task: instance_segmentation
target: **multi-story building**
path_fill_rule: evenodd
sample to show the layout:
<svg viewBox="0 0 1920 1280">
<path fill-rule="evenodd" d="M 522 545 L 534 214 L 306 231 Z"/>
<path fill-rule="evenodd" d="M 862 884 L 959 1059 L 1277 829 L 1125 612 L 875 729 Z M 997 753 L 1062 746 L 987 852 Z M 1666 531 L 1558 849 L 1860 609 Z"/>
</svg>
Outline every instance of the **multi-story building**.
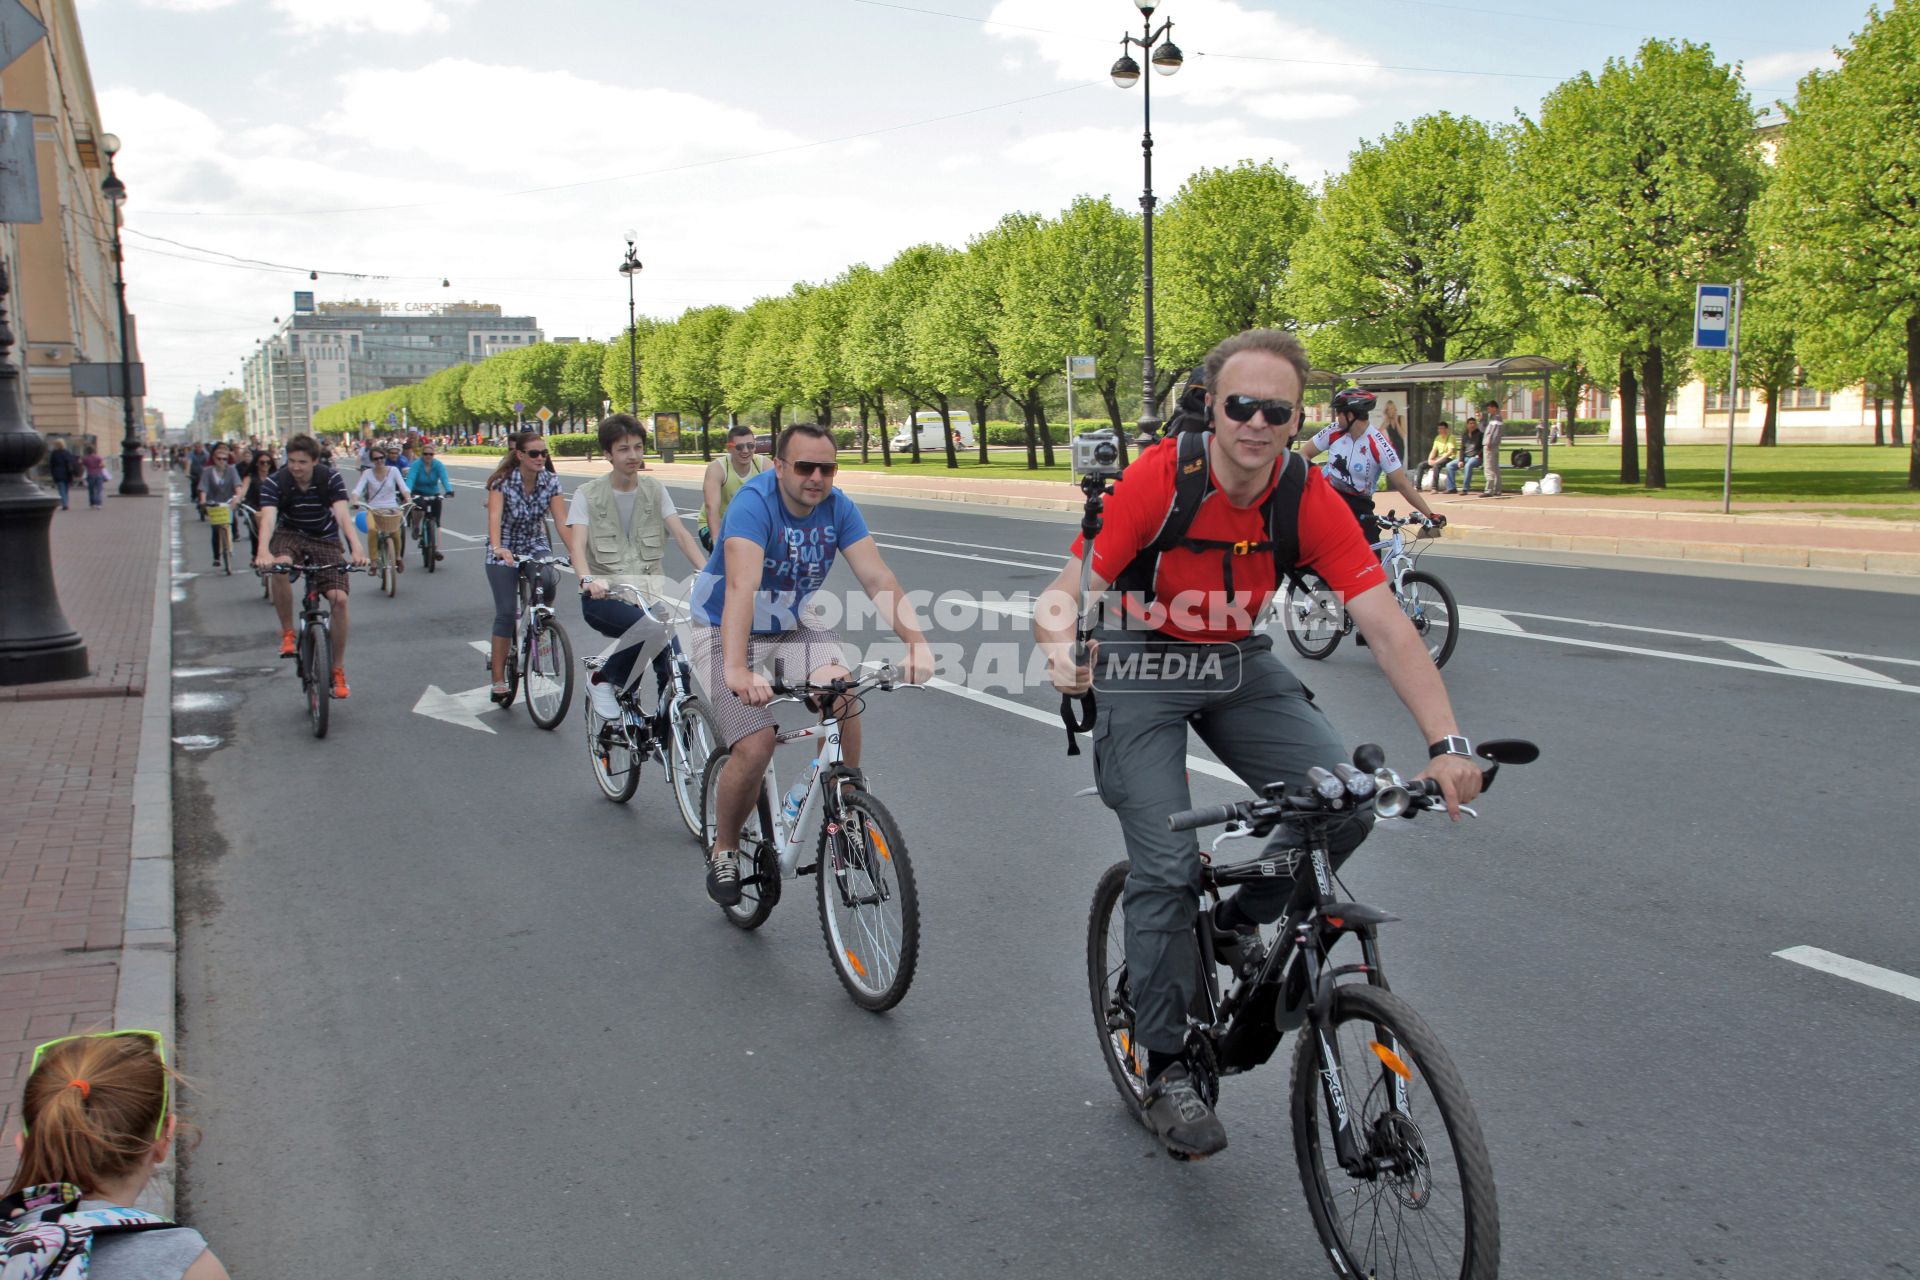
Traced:
<svg viewBox="0 0 1920 1280">
<path fill-rule="evenodd" d="M 214 436 L 216 416 L 219 403 L 219 392 L 207 393 L 196 391 L 194 401 L 193 412 L 188 424 L 187 431 L 189 438 L 196 440 L 212 440 Z"/>
<path fill-rule="evenodd" d="M 0 73 L 0 107 L 33 113 L 41 222 L 0 225 L 0 247 L 10 262 L 13 290 L 7 301 L 17 341 L 11 358 L 23 365 L 31 422 L 43 436 L 97 440 L 103 453 L 116 454 L 124 429 L 124 402 L 117 398 L 77 397 L 71 392 L 70 367 L 79 362 L 116 363 L 122 358 L 119 311 L 115 295 L 111 237 L 112 211 L 101 190 L 107 162 L 101 145 L 102 129 L 74 0 L 23 0 L 25 7 L 47 27 L 47 35 Z M 137 330 L 129 319 L 129 359 L 138 362 Z M 141 403 L 135 400 L 135 423 L 142 422 Z"/>
<path fill-rule="evenodd" d="M 314 411 L 364 392 L 416 383 L 438 371 L 543 341 L 535 318 L 504 316 L 499 305 L 469 302 L 395 305 L 359 301 L 312 304 L 304 294 L 296 296 L 296 308 L 248 359 L 244 381 L 249 431 L 283 436 L 308 429 Z"/>
</svg>

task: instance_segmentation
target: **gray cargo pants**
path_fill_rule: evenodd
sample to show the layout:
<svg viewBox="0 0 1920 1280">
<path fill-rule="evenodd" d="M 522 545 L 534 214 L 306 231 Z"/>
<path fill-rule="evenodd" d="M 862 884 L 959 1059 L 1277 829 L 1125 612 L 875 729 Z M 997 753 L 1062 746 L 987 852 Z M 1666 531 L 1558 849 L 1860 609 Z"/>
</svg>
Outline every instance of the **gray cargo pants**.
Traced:
<svg viewBox="0 0 1920 1280">
<path fill-rule="evenodd" d="M 1273 655 L 1271 636 L 1257 635 L 1229 644 L 1194 644 L 1142 638 L 1142 634 L 1103 631 L 1095 673 L 1100 715 L 1092 733 L 1095 774 L 1102 799 L 1120 818 L 1131 869 L 1123 899 L 1128 979 L 1135 1011 L 1134 1036 L 1150 1050 L 1174 1054 L 1184 1046 L 1187 1012 L 1198 991 L 1200 961 L 1195 934 L 1201 868 L 1196 833 L 1169 831 L 1167 815 L 1192 806 L 1185 761 L 1188 725 L 1239 778 L 1256 791 L 1275 780 L 1304 784 L 1307 768 L 1345 761 L 1350 755 L 1305 686 Z M 1282 916 L 1296 891 L 1310 893 L 1310 871 L 1302 864 L 1295 879 L 1244 887 L 1238 897 L 1248 916 L 1268 924 Z M 1329 851 L 1336 868 L 1367 837 L 1371 812 L 1329 832 Z M 1127 655 L 1179 655 L 1188 669 L 1184 679 L 1167 674 L 1164 662 L 1126 664 Z M 1267 849 L 1292 847 L 1298 839 L 1285 826 L 1276 831 Z"/>
</svg>

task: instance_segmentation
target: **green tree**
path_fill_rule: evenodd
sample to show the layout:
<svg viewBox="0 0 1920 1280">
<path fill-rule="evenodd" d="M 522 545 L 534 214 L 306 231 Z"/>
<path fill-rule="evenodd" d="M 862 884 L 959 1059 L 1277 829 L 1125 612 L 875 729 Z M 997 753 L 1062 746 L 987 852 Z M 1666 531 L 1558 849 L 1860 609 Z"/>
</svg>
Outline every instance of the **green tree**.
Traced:
<svg viewBox="0 0 1920 1280">
<path fill-rule="evenodd" d="M 831 426 L 833 409 L 847 391 L 848 375 L 841 360 L 841 336 L 847 320 L 852 291 L 839 281 L 815 287 L 796 288 L 793 309 L 799 325 L 792 339 L 792 375 L 797 396 L 812 409 L 817 424 Z"/>
<path fill-rule="evenodd" d="M 737 413 L 767 408 L 772 432 L 780 430 L 783 408 L 797 400 L 790 333 L 795 305 L 793 295 L 757 299 L 731 325 L 721 346 L 719 368 L 728 407 Z"/>
<path fill-rule="evenodd" d="M 918 376 L 972 400 L 979 461 L 988 462 L 987 404 L 1005 390 L 995 334 L 1004 322 L 1006 261 L 1009 237 L 1005 220 L 992 230 L 974 238 L 965 250 L 955 257 L 928 296 L 927 303 L 908 324 L 908 338 Z"/>
<path fill-rule="evenodd" d="M 915 374 L 907 325 L 926 302 L 955 254 L 943 246 L 923 244 L 909 247 L 855 292 L 848 316 L 851 344 L 848 372 L 854 384 L 897 393 L 908 399 L 907 422 L 914 423 L 913 411 L 921 404 L 938 406 L 947 424 L 950 402 L 943 388 L 921 382 Z M 920 462 L 919 431 L 909 430 L 910 449 L 914 462 Z M 949 466 L 956 466 L 950 425 L 946 431 Z"/>
<path fill-rule="evenodd" d="M 1598 77 L 1584 72 L 1560 84 L 1544 101 L 1538 122 L 1520 121 L 1513 170 L 1492 195 L 1493 243 L 1512 259 L 1504 276 L 1521 290 L 1528 310 L 1547 313 L 1541 327 L 1579 336 L 1593 366 L 1604 367 L 1609 353 L 1619 360 L 1623 425 L 1621 481 L 1639 480 L 1635 394 L 1644 391 L 1647 434 L 1646 486 L 1665 487 L 1664 430 L 1669 387 L 1684 365 L 1690 341 L 1694 284 L 1743 275 L 1748 255 L 1747 212 L 1761 185 L 1752 107 L 1734 69 L 1717 63 L 1708 46 L 1649 39 L 1632 62 L 1610 59 Z"/>
<path fill-rule="evenodd" d="M 1834 327 L 1868 341 L 1890 328 L 1903 348 L 1906 387 L 1920 386 L 1920 0 L 1894 0 L 1888 9 L 1870 9 L 1867 25 L 1842 52 L 1838 70 L 1811 73 L 1800 82 L 1778 155 L 1778 169 L 1762 214 L 1763 236 L 1780 251 L 1781 276 L 1802 310 L 1803 331 Z M 1920 490 L 1920 431 L 1914 431 L 1908 485 Z"/>
<path fill-rule="evenodd" d="M 604 390 L 603 379 L 606 344 L 588 340 L 567 346 L 558 381 L 558 410 L 567 422 L 577 424 L 594 423 L 602 415 L 604 403 L 609 399 Z"/>
<path fill-rule="evenodd" d="M 687 310 L 674 324 L 674 343 L 667 357 L 669 365 L 670 404 L 678 410 L 697 414 L 701 425 L 703 457 L 711 459 L 711 442 L 708 434 L 714 414 L 722 410 L 727 400 L 721 372 L 721 354 L 728 332 L 741 314 L 731 307 L 717 305 Z"/>
<path fill-rule="evenodd" d="M 1156 218 L 1156 361 L 1163 369 L 1159 391 L 1162 395 L 1223 338 L 1250 328 L 1283 326 L 1292 318 L 1282 289 L 1290 274 L 1297 242 L 1313 221 L 1313 193 L 1282 166 L 1248 160 L 1227 168 L 1203 168 L 1192 175 Z M 1133 325 L 1137 333 L 1143 328 L 1137 316 Z"/>
<path fill-rule="evenodd" d="M 1065 344 L 1057 350 L 1055 367 L 1062 370 L 1068 354 L 1093 355 L 1096 373 L 1090 384 L 1101 396 L 1114 430 L 1126 440 L 1119 399 L 1121 381 L 1137 378 L 1142 351 L 1130 321 L 1141 308 L 1141 227 L 1137 218 L 1116 208 L 1108 199 L 1082 196 L 1044 230 L 1037 243 L 1040 278 L 1050 285 L 1042 327 L 1048 335 Z"/>
<path fill-rule="evenodd" d="M 217 392 L 212 428 L 216 439 L 243 439 L 247 436 L 244 395 L 238 388 L 224 388 Z"/>
<path fill-rule="evenodd" d="M 1308 230 L 1296 241 L 1286 297 L 1297 311 L 1317 365 L 1337 367 L 1366 362 L 1446 361 L 1498 354 L 1511 337 L 1482 277 L 1481 230 L 1475 225 L 1490 189 L 1505 173 L 1504 147 L 1480 121 L 1439 113 L 1419 118 L 1352 152 L 1348 171 L 1329 180 Z M 1435 384 L 1414 398 L 1408 439 L 1409 457 L 1424 457 L 1436 422 L 1440 388 Z"/>
<path fill-rule="evenodd" d="M 529 425 L 538 427 L 537 412 L 542 407 L 558 412 L 554 407 L 561 403 L 561 380 L 567 357 L 567 348 L 553 343 L 538 343 L 507 353 L 506 385 L 509 403 L 522 404 L 521 419 Z"/>
<path fill-rule="evenodd" d="M 1011 214 L 1003 218 L 999 229 L 1006 239 L 1002 284 L 1003 305 L 993 324 L 993 341 L 1000 353 L 1001 379 L 1011 398 L 1022 407 L 1030 470 L 1037 467 L 1036 436 L 1047 467 L 1054 463 L 1051 435 L 1046 423 L 1044 390 L 1049 380 L 1062 373 L 1068 338 L 1054 328 L 1060 313 L 1049 304 L 1055 291 L 1043 243 L 1049 223 L 1034 214 Z"/>
<path fill-rule="evenodd" d="M 617 409 L 638 413 L 643 406 L 638 404 L 639 380 L 635 373 L 641 351 L 656 322 L 646 317 L 640 317 L 631 329 L 626 329 L 604 345 L 601 381 L 607 397 Z"/>
</svg>

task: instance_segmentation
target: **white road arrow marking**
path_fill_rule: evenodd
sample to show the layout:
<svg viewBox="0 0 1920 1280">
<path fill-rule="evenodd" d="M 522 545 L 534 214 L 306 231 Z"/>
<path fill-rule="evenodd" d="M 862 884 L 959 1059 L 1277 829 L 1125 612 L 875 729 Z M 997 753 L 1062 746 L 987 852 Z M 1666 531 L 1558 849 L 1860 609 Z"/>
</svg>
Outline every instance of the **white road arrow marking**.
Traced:
<svg viewBox="0 0 1920 1280">
<path fill-rule="evenodd" d="M 1853 959 L 1818 948 L 1802 945 L 1772 953 L 1777 957 L 1915 1001 L 1920 1003 L 1920 980 L 1908 975 Z"/>
<path fill-rule="evenodd" d="M 484 685 L 470 690 L 450 694 L 433 685 L 429 685 L 412 709 L 414 713 L 490 734 L 496 731 L 479 721 L 479 716 L 497 710 L 499 706 L 491 701 L 491 685 Z"/>
<path fill-rule="evenodd" d="M 1733 640 L 1726 642 L 1737 648 L 1793 671 L 1813 675 L 1841 677 L 1853 681 L 1899 685 L 1900 681 L 1889 675 L 1854 665 L 1820 651 L 1800 647 L 1745 640 Z"/>
<path fill-rule="evenodd" d="M 476 535 L 463 533 L 447 528 L 443 525 L 439 531 L 443 536 L 450 537 L 469 543 L 482 543 L 486 540 L 484 535 Z"/>
<path fill-rule="evenodd" d="M 1465 629 L 1514 634 L 1525 634 L 1524 629 L 1504 613 L 1473 606 L 1459 606 L 1460 625 Z"/>
</svg>

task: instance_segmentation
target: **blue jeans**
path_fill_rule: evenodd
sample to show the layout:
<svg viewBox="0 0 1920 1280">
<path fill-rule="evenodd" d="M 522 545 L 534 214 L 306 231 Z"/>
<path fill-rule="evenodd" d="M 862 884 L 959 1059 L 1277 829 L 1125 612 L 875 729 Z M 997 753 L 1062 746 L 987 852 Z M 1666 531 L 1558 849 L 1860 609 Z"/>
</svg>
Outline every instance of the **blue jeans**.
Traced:
<svg viewBox="0 0 1920 1280">
<path fill-rule="evenodd" d="M 647 620 L 644 611 L 624 601 L 594 598 L 583 594 L 581 598 L 582 614 L 589 627 L 601 634 L 617 639 L 631 636 L 631 643 L 622 646 L 609 655 L 600 671 L 603 680 L 623 689 L 631 677 L 634 665 L 650 637 L 633 629 Z M 671 679 L 670 651 L 664 647 L 654 658 L 652 663 L 656 678 L 657 697 L 663 698 Z"/>
<path fill-rule="evenodd" d="M 61 510 L 69 510 L 69 496 L 71 481 L 64 479 L 58 479 L 53 482 L 59 498 Z"/>
<path fill-rule="evenodd" d="M 1447 473 L 1450 480 L 1454 480 L 1454 488 L 1461 493 L 1467 491 L 1470 485 L 1473 471 L 1480 462 L 1478 456 L 1450 462 L 1447 467 Z M 1457 481 L 1454 474 L 1458 467 Z"/>
</svg>

